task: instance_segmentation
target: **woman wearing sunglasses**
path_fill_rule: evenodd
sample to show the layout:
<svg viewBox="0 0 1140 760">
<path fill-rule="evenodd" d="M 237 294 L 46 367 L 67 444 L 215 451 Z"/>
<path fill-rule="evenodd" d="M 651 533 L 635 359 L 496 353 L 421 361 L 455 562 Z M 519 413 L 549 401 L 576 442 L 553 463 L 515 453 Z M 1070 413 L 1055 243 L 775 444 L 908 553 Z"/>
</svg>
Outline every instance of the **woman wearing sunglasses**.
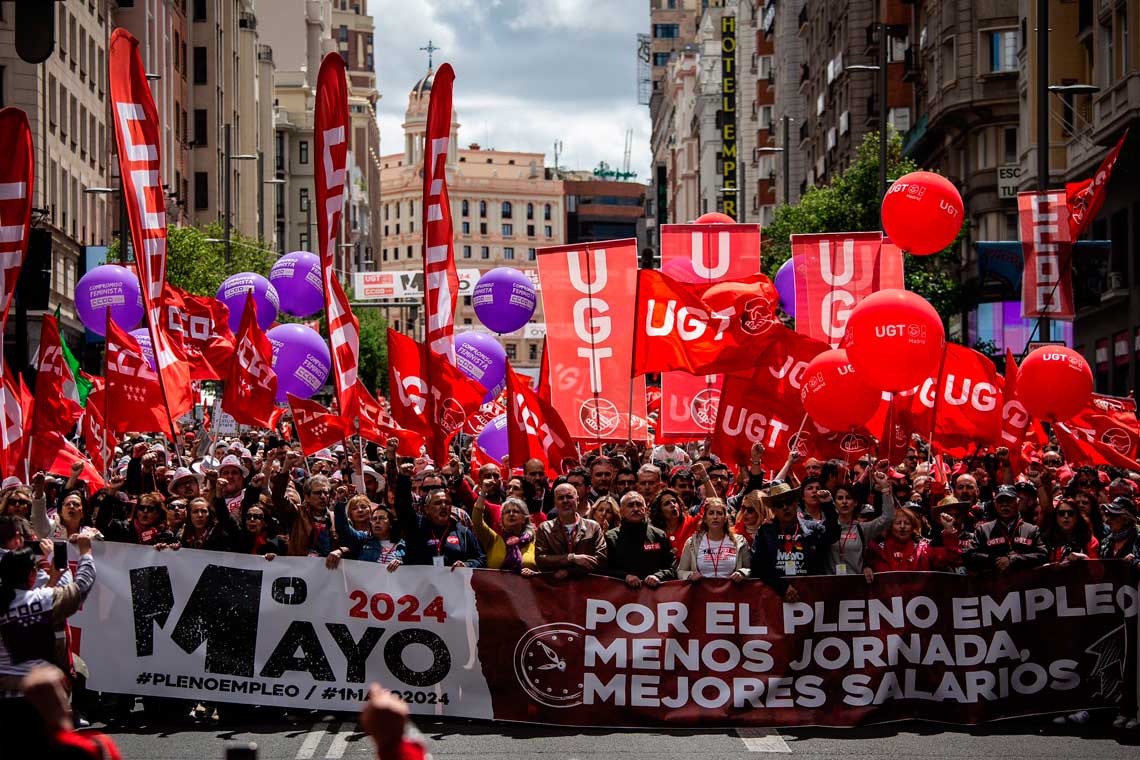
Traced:
<svg viewBox="0 0 1140 760">
<path fill-rule="evenodd" d="M 1045 518 L 1045 523 L 1041 531 L 1042 539 L 1048 553 L 1048 562 L 1053 563 L 1066 562 L 1072 560 L 1097 559 L 1099 555 L 1100 544 L 1093 532 L 1093 528 L 1087 516 L 1083 514 L 1074 498 L 1065 498 L 1058 502 L 1051 515 Z"/>
<path fill-rule="evenodd" d="M 119 499 L 116 491 L 108 489 L 96 511 L 95 526 L 108 541 L 112 541 L 153 546 L 160 544 L 166 545 L 174 541 L 175 537 L 165 524 L 164 501 L 162 494 L 154 492 L 144 494 L 139 497 L 137 503 L 125 502 Z"/>
<path fill-rule="evenodd" d="M 762 503 L 759 491 L 753 491 L 743 496 L 736 522 L 733 527 L 734 533 L 744 538 L 747 545 L 751 547 L 756 533 L 763 524 L 771 519 L 771 513 Z"/>
<path fill-rule="evenodd" d="M 246 506 L 243 510 L 240 531 L 233 543 L 232 550 L 239 553 L 261 555 L 272 561 L 277 555 L 288 555 L 288 541 L 279 534 L 279 527 L 271 515 L 269 497 L 262 497 L 260 501 Z"/>
</svg>

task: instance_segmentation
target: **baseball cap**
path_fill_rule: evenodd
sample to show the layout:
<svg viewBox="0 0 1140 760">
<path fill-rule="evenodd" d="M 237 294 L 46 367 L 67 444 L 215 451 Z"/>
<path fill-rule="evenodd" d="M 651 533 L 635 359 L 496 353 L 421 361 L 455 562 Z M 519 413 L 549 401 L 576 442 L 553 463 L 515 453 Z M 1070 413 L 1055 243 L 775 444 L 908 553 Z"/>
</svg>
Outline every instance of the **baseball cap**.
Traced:
<svg viewBox="0 0 1140 760">
<path fill-rule="evenodd" d="M 1015 487 L 1011 485 L 1002 485 L 996 490 L 995 499 L 1005 498 L 1016 499 L 1017 497 L 1017 491 Z"/>
<path fill-rule="evenodd" d="M 1122 496 L 1118 496 L 1109 503 L 1102 505 L 1102 510 L 1105 514 L 1118 515 L 1125 514 L 1130 516 L 1135 514 L 1135 504 L 1131 499 Z"/>
</svg>

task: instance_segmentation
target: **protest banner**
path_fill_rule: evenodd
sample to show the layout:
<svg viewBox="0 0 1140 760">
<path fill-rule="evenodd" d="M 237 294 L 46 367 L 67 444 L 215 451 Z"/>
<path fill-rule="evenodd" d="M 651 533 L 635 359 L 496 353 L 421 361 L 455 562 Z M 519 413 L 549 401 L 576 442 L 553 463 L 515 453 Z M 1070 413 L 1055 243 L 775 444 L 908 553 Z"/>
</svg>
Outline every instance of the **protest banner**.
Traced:
<svg viewBox="0 0 1140 760">
<path fill-rule="evenodd" d="M 99 691 L 328 710 L 357 710 L 373 680 L 397 691 L 417 713 L 564 725 L 646 726 L 853 725 L 911 718 L 963 723 L 1116 705 L 1136 671 L 1137 590 L 1126 562 L 1085 561 L 996 576 L 964 576 L 948 573 L 881 573 L 870 586 L 861 575 L 797 578 L 798 602 L 786 602 L 762 583 L 707 579 L 631 590 L 620 580 L 593 576 L 569 583 L 502 572 L 403 567 L 391 574 L 370 563 L 344 561 L 335 572 L 308 558 L 262 557 L 189 550 L 159 552 L 149 548 L 109 543 L 96 548 L 99 579 L 83 610 L 71 619 L 91 671 L 89 687 Z"/>
</svg>

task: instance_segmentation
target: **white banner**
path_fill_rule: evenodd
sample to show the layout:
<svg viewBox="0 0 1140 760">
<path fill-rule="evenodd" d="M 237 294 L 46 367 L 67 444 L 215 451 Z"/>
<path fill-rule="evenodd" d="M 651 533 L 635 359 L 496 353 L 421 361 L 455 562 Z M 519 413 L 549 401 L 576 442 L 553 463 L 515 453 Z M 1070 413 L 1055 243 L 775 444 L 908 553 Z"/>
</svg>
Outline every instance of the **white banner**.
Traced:
<svg viewBox="0 0 1140 760">
<path fill-rule="evenodd" d="M 97 583 L 82 611 L 71 619 L 90 673 L 89 687 L 98 691 L 327 710 L 358 711 L 372 681 L 398 692 L 415 713 L 492 718 L 490 694 L 479 663 L 477 614 L 470 569 L 442 572 L 434 568 L 404 567 L 391 574 L 376 564 L 346 561 L 333 571 L 311 558 L 278 558 L 270 562 L 259 556 L 194 550 L 162 551 L 127 544 L 99 543 L 96 549 Z"/>
<path fill-rule="evenodd" d="M 401 271 L 371 272 L 354 272 L 353 277 L 353 300 L 423 299 L 423 273 L 421 269 Z M 483 270 L 475 268 L 458 268 L 457 272 L 459 283 L 458 297 L 469 296 L 483 273 L 491 269 Z M 536 290 L 540 290 L 537 269 L 516 268 L 530 279 L 535 286 Z"/>
</svg>

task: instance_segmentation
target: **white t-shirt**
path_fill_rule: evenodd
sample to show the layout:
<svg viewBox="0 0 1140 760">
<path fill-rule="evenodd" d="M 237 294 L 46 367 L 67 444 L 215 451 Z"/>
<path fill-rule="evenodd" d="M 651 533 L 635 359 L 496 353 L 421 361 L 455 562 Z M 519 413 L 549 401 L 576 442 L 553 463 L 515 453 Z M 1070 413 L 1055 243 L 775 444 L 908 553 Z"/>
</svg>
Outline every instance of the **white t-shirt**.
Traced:
<svg viewBox="0 0 1140 760">
<path fill-rule="evenodd" d="M 696 561 L 696 570 L 703 577 L 728 578 L 736 570 L 737 548 L 731 537 L 726 535 L 720 541 L 710 541 L 708 534 L 703 534 L 697 550 Z"/>
<path fill-rule="evenodd" d="M 654 462 L 664 462 L 671 468 L 675 466 L 688 464 L 689 460 L 688 454 L 681 448 L 675 446 L 672 452 L 667 451 L 664 445 L 659 445 L 653 449 L 651 460 Z"/>
</svg>

